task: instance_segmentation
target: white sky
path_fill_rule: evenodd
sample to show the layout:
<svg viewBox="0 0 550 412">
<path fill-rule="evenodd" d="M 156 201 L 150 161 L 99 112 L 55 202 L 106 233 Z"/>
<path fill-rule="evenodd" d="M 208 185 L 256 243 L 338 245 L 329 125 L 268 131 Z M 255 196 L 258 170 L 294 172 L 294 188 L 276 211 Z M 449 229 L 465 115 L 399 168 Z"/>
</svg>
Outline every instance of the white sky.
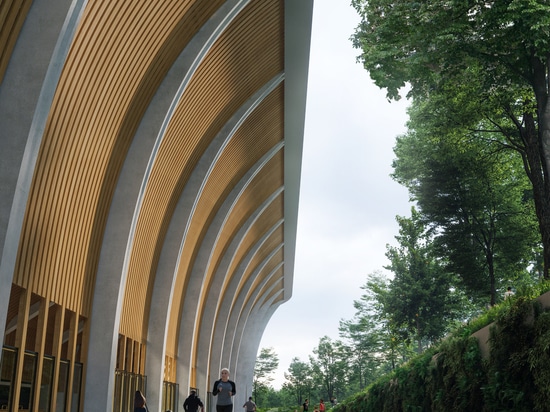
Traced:
<svg viewBox="0 0 550 412">
<path fill-rule="evenodd" d="M 367 73 L 356 60 L 359 50 L 353 49 L 350 39 L 359 19 L 349 0 L 315 0 L 314 7 L 304 142 L 293 295 L 291 299 L 276 310 L 265 330 L 260 347 L 273 347 L 279 358 L 279 367 L 271 384 L 278 390 L 294 356 L 306 362 L 323 335 L 339 340 L 338 329 L 340 319 L 352 319 L 354 314 L 353 301 L 359 299 L 366 276 L 388 264 L 385 254 L 387 244 L 397 244 L 394 237 L 398 232 L 395 215 L 410 216 L 410 206 L 406 189 L 390 179 L 395 137 L 405 132 L 407 100 L 388 103 L 384 91 L 373 85 Z"/>
</svg>

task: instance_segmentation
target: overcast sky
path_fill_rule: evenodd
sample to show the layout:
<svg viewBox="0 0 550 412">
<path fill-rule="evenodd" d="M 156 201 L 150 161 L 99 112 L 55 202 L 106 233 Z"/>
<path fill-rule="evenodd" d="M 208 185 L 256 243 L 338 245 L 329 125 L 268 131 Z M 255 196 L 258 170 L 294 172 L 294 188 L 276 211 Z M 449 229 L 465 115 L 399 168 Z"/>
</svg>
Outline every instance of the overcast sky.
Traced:
<svg viewBox="0 0 550 412">
<path fill-rule="evenodd" d="M 386 244 L 396 245 L 395 236 L 398 232 L 395 215 L 410 216 L 410 206 L 406 189 L 389 178 L 396 135 L 404 134 L 406 118 L 406 100 L 388 103 L 384 91 L 373 85 L 367 73 L 355 60 L 360 51 L 353 49 L 350 39 L 359 19 L 349 0 L 315 0 L 314 7 L 300 197 L 295 268 L 292 298 L 277 309 L 266 328 L 259 348 L 273 347 L 279 358 L 279 367 L 272 385 L 279 390 L 291 361 L 295 357 L 306 362 L 323 335 L 338 339 L 339 320 L 352 318 L 354 314 L 353 301 L 359 299 L 368 274 L 382 269 L 388 262 L 385 256 Z"/>
</svg>

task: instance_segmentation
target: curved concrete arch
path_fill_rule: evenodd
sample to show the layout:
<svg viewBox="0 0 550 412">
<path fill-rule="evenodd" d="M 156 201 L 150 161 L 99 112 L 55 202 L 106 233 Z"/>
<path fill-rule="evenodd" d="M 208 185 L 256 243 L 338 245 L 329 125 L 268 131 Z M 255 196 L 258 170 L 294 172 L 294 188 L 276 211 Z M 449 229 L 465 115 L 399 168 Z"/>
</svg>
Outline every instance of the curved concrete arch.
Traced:
<svg viewBox="0 0 550 412">
<path fill-rule="evenodd" d="M 232 354 L 229 364 L 238 373 L 240 378 L 242 372 L 239 362 L 240 345 L 244 339 L 244 335 L 249 318 L 254 309 L 257 301 L 263 296 L 269 295 L 272 289 L 279 286 L 274 283 L 269 287 L 266 287 L 269 281 L 279 273 L 285 262 L 281 262 L 273 268 L 270 271 L 254 289 L 250 289 L 244 288 L 242 293 L 237 296 L 227 323 L 226 330 L 232 331 L 232 340 L 227 339 L 228 352 Z M 274 250 L 270 255 L 265 258 L 261 265 L 256 268 L 246 283 L 251 286 L 259 275 L 263 272 L 265 267 L 269 264 L 271 260 L 279 251 L 284 245 L 280 245 L 278 249 Z M 245 350 L 245 357 L 249 355 Z M 255 358 L 256 353 L 252 354 Z"/>
<path fill-rule="evenodd" d="M 155 394 L 162 389 L 162 370 L 147 366 L 160 361 L 164 364 L 164 354 L 169 323 L 169 311 L 172 299 L 180 254 L 184 246 L 189 223 L 195 211 L 198 199 L 210 174 L 220 155 L 240 126 L 250 114 L 283 80 L 283 76 L 279 75 L 274 78 L 246 102 L 224 127 L 216 137 L 203 155 L 185 188 L 181 196 L 172 219 L 163 248 L 157 271 L 153 293 L 153 302 L 160 302 L 151 307 L 148 335 L 148 355 L 146 369 L 151 372 L 148 376 L 148 381 L 152 390 L 149 395 L 151 402 L 156 402 Z M 188 287 L 188 292 L 184 301 L 191 308 L 196 308 L 199 294 L 191 282 Z M 188 386 L 189 377 L 184 376 L 182 368 L 177 368 L 185 385 L 179 386 L 183 388 Z M 251 173 L 244 181 L 244 185 L 255 172 Z M 260 169 L 265 160 L 259 164 Z"/>
<path fill-rule="evenodd" d="M 34 1 L 18 39 L 19 44 L 14 50 L 0 89 L 0 140 L 4 144 L 9 141 L 10 150 L 2 151 L 1 158 L 3 183 L 0 192 L 1 216 L 9 216 L 6 227 L 2 221 L 0 243 L 1 256 L 0 263 L 0 321 L 0 325 L 5 325 L 6 317 L 19 242 L 13 239 L 20 239 L 29 191 L 42 138 L 51 103 L 73 38 L 87 0 L 59 1 L 54 6 L 47 0 Z M 43 19 L 47 19 L 48 25 L 38 23 Z M 9 120 L 17 117 L 16 123 Z M 35 79 L 30 83 L 27 79 Z"/>
<path fill-rule="evenodd" d="M 211 352 L 215 324 L 218 306 L 219 290 L 210 293 L 204 304 L 205 308 L 200 323 L 200 331 L 197 342 L 192 342 L 192 336 L 186 335 L 184 325 L 196 325 L 198 321 L 196 311 L 192 310 L 199 302 L 192 296 L 203 287 L 203 273 L 199 271 L 196 276 L 192 276 L 188 287 L 181 319 L 180 336 L 180 352 L 191 354 L 192 347 L 197 346 L 197 362 L 204 362 L 197 364 L 197 369 L 204 373 L 197 375 L 197 384 L 207 388 L 210 375 L 209 359 L 216 355 Z M 265 209 L 277 198 L 281 195 L 283 189 L 281 187 L 266 200 L 262 204 L 242 226 L 228 247 L 226 253 L 219 263 L 214 282 L 222 280 L 228 268 L 231 264 L 235 253 L 243 239 Z M 253 250 L 257 251 L 269 236 L 282 224 L 282 219 L 266 233 L 256 244 Z M 178 358 L 178 370 L 184 368 L 183 359 Z M 219 370 L 221 366 L 217 365 Z"/>
<path fill-rule="evenodd" d="M 88 355 L 91 362 L 109 353 L 109 363 L 98 363 L 99 368 L 89 369 L 85 380 L 90 383 L 85 393 L 86 399 L 111 399 L 114 389 L 112 372 L 115 368 L 119 323 L 124 291 L 127 260 L 131 249 L 131 242 L 139 210 L 140 200 L 147 184 L 148 174 L 174 108 L 192 74 L 216 38 L 248 1 L 236 0 L 226 3 L 208 22 L 198 33 L 180 55 L 162 83 L 148 108 L 132 142 L 118 181 L 110 210 L 101 253 L 92 308 L 92 324 L 90 332 L 90 347 Z M 162 325 L 166 329 L 168 308 L 171 301 L 173 281 L 171 277 L 173 269 L 165 276 L 159 276 L 158 285 L 154 290 L 156 301 L 166 303 L 165 309 L 153 304 L 153 316 L 152 329 L 148 335 L 152 340 L 152 350 L 147 352 L 151 357 L 150 361 L 160 362 L 161 367 L 154 368 L 146 366 L 146 371 L 151 371 L 151 388 L 150 401 L 152 405 L 159 402 L 163 376 L 165 332 L 159 333 L 155 328 Z M 170 237 L 163 247 L 164 254 L 170 256 L 169 250 L 177 251 L 182 237 L 181 232 L 176 240 Z M 173 227 L 185 227 L 185 214 L 176 213 Z M 134 214 L 128 214 L 127 210 L 134 210 Z M 106 373 L 110 376 L 110 380 L 105 380 Z M 187 190 L 192 191 L 194 186 L 190 185 Z"/>
<path fill-rule="evenodd" d="M 276 301 L 282 302 L 280 297 L 285 292 L 281 290 L 273 294 L 269 293 L 278 286 L 272 285 L 265 290 L 265 292 L 259 300 L 257 307 L 252 316 L 246 323 L 247 331 L 243 331 L 248 338 L 245 343 L 241 356 L 234 356 L 232 362 L 228 363 L 222 363 L 220 352 L 212 352 L 210 360 L 205 360 L 205 363 L 210 362 L 210 385 L 218 376 L 218 371 L 223 367 L 227 367 L 231 370 L 232 378 L 236 380 L 237 384 L 237 394 L 235 398 L 234 403 L 238 405 L 244 403 L 248 398 L 246 383 L 244 385 L 244 390 L 241 382 L 252 382 L 253 374 L 257 351 L 263 332 L 265 326 L 279 305 Z M 206 384 L 207 390 L 212 389 Z"/>
<path fill-rule="evenodd" d="M 235 362 L 239 367 L 239 386 L 244 387 L 241 390 L 237 389 L 241 397 L 241 404 L 251 395 L 245 393 L 249 386 L 251 392 L 254 374 L 254 370 L 257 354 L 265 326 L 267 325 L 271 317 L 276 310 L 282 303 L 280 296 L 285 292 L 281 291 L 270 296 L 270 290 L 267 289 L 258 303 L 250 314 L 248 319 L 246 319 L 242 334 L 243 338 L 242 337 Z"/>
<path fill-rule="evenodd" d="M 197 363 L 201 365 L 208 365 L 208 361 L 213 343 L 212 340 L 217 341 L 213 337 L 218 295 L 215 296 L 211 295 L 204 305 L 209 309 L 203 312 L 203 318 L 201 324 L 202 329 L 199 335 L 199 342 L 194 343 L 180 332 L 180 347 L 184 353 L 190 353 L 193 344 L 198 345 Z M 281 187 L 267 199 L 242 226 L 227 249 L 218 266 L 216 278 L 220 278 L 224 276 L 233 261 L 235 253 L 243 239 L 256 221 L 275 199 L 279 197 L 283 190 Z M 268 231 L 256 244 L 253 250 L 255 252 L 276 229 L 282 224 L 282 219 Z M 192 325 L 194 321 L 192 312 L 184 310 L 182 318 L 182 324 L 187 322 Z M 204 375 L 200 376 L 198 380 L 202 385 L 208 386 L 207 380 L 209 376 L 208 371 L 203 367 Z M 202 283 L 197 283 L 197 287 L 202 287 Z M 201 279 L 197 277 L 197 282 Z M 215 365 L 219 369 L 220 365 Z"/>
<path fill-rule="evenodd" d="M 243 331 L 247 321 L 246 316 L 248 314 L 244 309 L 244 305 L 246 301 L 247 294 L 243 292 L 236 297 L 235 302 L 231 309 L 230 316 L 227 320 L 225 325 L 226 337 L 222 351 L 231 355 L 228 364 L 239 374 L 241 373 L 239 365 L 239 346 L 241 342 Z M 257 295 L 266 297 L 272 294 L 276 295 L 284 293 L 283 289 L 280 289 L 280 282 L 272 282 L 276 276 L 280 276 L 280 267 L 284 265 L 282 264 L 273 268 L 266 276 L 266 282 L 263 283 L 253 292 Z M 262 267 L 258 274 L 268 265 L 278 251 L 262 262 Z M 253 304 L 250 308 L 254 308 Z"/>
<path fill-rule="evenodd" d="M 223 308 L 227 308 L 228 315 L 224 325 L 218 329 L 224 331 L 223 346 L 221 352 L 223 354 L 229 354 L 225 362 L 231 366 L 237 373 L 236 362 L 238 347 L 237 343 L 241 330 L 239 326 L 242 319 L 244 306 L 249 300 L 251 294 L 257 295 L 262 293 L 262 290 L 269 280 L 278 273 L 278 268 L 282 267 L 285 262 L 276 263 L 276 259 L 284 245 L 280 244 L 266 256 L 265 256 L 261 262 L 254 267 L 252 272 L 249 277 L 252 283 L 259 276 L 265 276 L 264 281 L 259 284 L 254 290 L 247 290 L 241 289 L 240 294 L 237 289 L 241 280 L 241 276 L 233 276 L 224 300 L 220 308 L 220 312 L 226 312 Z M 243 262 L 237 273 L 242 274 L 246 273 L 249 269 L 248 267 L 254 256 L 250 255 L 246 262 Z M 275 267 L 269 270 L 269 273 L 263 274 L 270 264 L 275 264 Z"/>
<path fill-rule="evenodd" d="M 202 365 L 209 366 L 207 377 L 215 373 L 223 367 L 228 366 L 232 357 L 232 348 L 231 346 L 232 338 L 228 332 L 227 323 L 233 309 L 233 300 L 229 298 L 236 287 L 236 283 L 232 281 L 223 297 L 216 297 L 217 303 L 213 302 L 211 310 L 205 313 L 205 318 L 201 326 L 204 330 L 200 334 L 198 362 L 200 360 Z M 256 242 L 254 246 L 244 258 L 242 262 L 236 270 L 237 274 L 242 274 L 248 267 L 250 262 L 257 254 L 259 250 L 264 244 L 283 223 L 281 219 Z M 221 265 L 216 274 L 216 278 L 223 278 L 226 273 L 225 269 L 229 266 L 230 262 L 233 258 L 231 251 L 228 251 L 226 265 Z M 236 250 L 240 242 L 247 232 L 252 226 L 254 222 L 250 220 L 241 234 L 234 241 L 235 245 L 232 245 L 232 250 Z M 270 258 L 281 249 L 278 248 L 269 255 Z M 255 221 L 258 218 L 259 214 L 253 217 Z M 263 266 L 269 259 L 259 266 Z"/>
<path fill-rule="evenodd" d="M 241 381 L 251 379 L 257 346 L 264 328 L 275 309 L 291 296 L 299 185 L 312 0 L 204 0 L 122 3 L 105 0 L 26 0 L 7 42 L 0 42 L 6 66 L 0 87 L 0 220 L 0 324 L 11 324 L 4 332 L 4 344 L 22 349 L 21 340 L 37 353 L 37 374 L 49 355 L 69 364 L 67 398 L 52 396 L 52 410 L 65 401 L 86 411 L 107 411 L 113 407 L 115 370 L 147 376 L 147 397 L 151 407 L 160 411 L 164 377 L 171 384 L 180 383 L 180 397 L 185 395 L 189 384 L 208 388 L 210 375 L 226 361 Z M 0 6 L 12 19 L 21 2 L 9 2 Z M 85 373 L 83 388 L 71 388 L 80 366 Z M 70 336 L 67 347 L 51 336 Z M 176 361 L 176 369 L 164 368 L 164 363 Z M 16 393 L 23 383 L 17 376 L 14 385 Z M 52 394 L 59 393 L 53 378 Z M 126 342 L 119 347 L 119 335 Z M 221 291 L 211 282 L 220 282 Z"/>
</svg>

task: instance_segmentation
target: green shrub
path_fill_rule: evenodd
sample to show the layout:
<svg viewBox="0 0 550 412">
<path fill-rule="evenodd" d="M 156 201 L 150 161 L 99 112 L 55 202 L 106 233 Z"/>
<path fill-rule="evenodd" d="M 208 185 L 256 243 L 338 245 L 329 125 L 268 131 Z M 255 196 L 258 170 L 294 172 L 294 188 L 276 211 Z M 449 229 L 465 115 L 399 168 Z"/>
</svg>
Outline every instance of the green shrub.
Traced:
<svg viewBox="0 0 550 412">
<path fill-rule="evenodd" d="M 550 404 L 550 318 L 550 311 L 544 311 L 539 302 L 532 299 L 549 290 L 546 282 L 528 293 L 525 289 L 514 298 L 484 312 L 474 320 L 461 325 L 446 339 L 372 384 L 362 392 L 342 402 L 334 408 L 334 412 L 465 411 L 501 412 L 506 411 L 547 411 Z M 472 333 L 492 323 L 490 331 L 490 359 L 482 359 L 477 339 L 472 337 Z"/>
</svg>

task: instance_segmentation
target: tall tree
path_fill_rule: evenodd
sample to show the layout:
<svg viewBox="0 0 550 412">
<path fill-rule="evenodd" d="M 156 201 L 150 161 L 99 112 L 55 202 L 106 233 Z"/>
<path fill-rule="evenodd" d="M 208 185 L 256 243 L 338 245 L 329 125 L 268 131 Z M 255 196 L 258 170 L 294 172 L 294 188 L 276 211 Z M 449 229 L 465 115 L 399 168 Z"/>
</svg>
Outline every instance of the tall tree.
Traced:
<svg viewBox="0 0 550 412">
<path fill-rule="evenodd" d="M 380 272 L 376 272 L 369 275 L 365 284 L 360 288 L 364 291 L 359 300 L 354 301 L 355 314 L 352 320 L 340 321 L 340 336 L 346 339 L 354 356 L 349 366 L 358 376 L 358 384 L 361 389 L 377 378 L 379 374 L 396 368 L 398 364 L 410 358 L 413 353 L 408 345 L 401 337 L 391 321 L 392 315 L 389 311 L 390 298 L 389 279 Z"/>
<path fill-rule="evenodd" d="M 310 356 L 310 361 L 314 375 L 321 386 L 322 397 L 326 397 L 327 400 L 334 396 L 336 387 L 345 383 L 346 377 L 347 365 L 343 351 L 343 346 L 341 341 L 333 341 L 327 335 L 320 339 L 318 346 L 313 350 L 314 356 Z"/>
<path fill-rule="evenodd" d="M 344 339 L 344 350 L 346 361 L 349 366 L 347 388 L 352 388 L 357 392 L 362 390 L 378 376 L 377 372 L 380 366 L 383 362 L 383 354 L 382 338 L 379 333 L 380 328 L 373 316 L 356 316 L 351 320 L 341 320 L 339 328 L 340 337 Z M 341 392 L 337 392 L 333 395 L 339 398 L 347 394 Z"/>
<path fill-rule="evenodd" d="M 426 127 L 425 115 L 426 107 L 415 101 L 410 111 L 409 133 L 399 138 L 395 148 L 394 172 L 393 177 L 408 188 L 412 199 L 416 201 L 423 219 L 437 229 L 437 235 L 434 241 L 439 247 L 438 254 L 446 260 L 448 269 L 460 276 L 470 295 L 490 300 L 491 305 L 496 303 L 497 289 L 527 273 L 527 268 L 535 262 L 537 245 L 536 221 L 529 189 L 529 183 L 522 170 L 521 161 L 509 151 L 501 150 L 501 145 L 491 140 L 483 140 L 473 133 L 458 129 L 446 134 L 438 133 Z"/>
<path fill-rule="evenodd" d="M 419 214 L 413 206 L 411 210 L 411 218 L 397 217 L 400 228 L 399 235 L 395 237 L 400 245 L 396 247 L 388 246 L 386 255 L 391 263 L 387 268 L 393 272 L 394 278 L 390 281 L 389 290 L 384 303 L 386 312 L 390 314 L 390 321 L 400 332 L 404 339 L 411 338 L 417 342 L 419 352 L 423 350 L 423 343 L 432 341 L 439 338 L 446 332 L 449 322 L 456 317 L 459 302 L 457 293 L 453 293 L 453 279 L 438 261 L 433 253 L 432 237 L 430 232 L 426 230 Z"/>
<path fill-rule="evenodd" d="M 272 374 L 277 368 L 279 363 L 278 355 L 275 353 L 274 348 L 261 348 L 260 352 L 257 357 L 254 369 L 253 390 L 253 397 L 258 403 L 262 400 L 262 395 L 267 395 L 270 383 L 273 379 Z"/>
<path fill-rule="evenodd" d="M 409 95 L 416 99 L 435 98 L 443 105 L 431 115 L 452 118 L 453 122 L 477 130 L 480 124 L 491 124 L 500 132 L 508 147 L 517 151 L 523 159 L 525 171 L 532 184 L 535 207 L 544 250 L 544 276 L 548 279 L 550 263 L 550 108 L 548 75 L 550 64 L 550 3 L 542 0 L 505 0 L 493 1 L 471 0 L 436 0 L 428 2 L 404 0 L 352 0 L 352 4 L 361 16 L 362 20 L 353 37 L 354 45 L 362 50 L 360 60 L 378 86 L 386 89 L 389 98 L 398 100 L 400 91 L 406 84 L 410 85 Z M 448 93 L 459 90 L 463 93 Z"/>
<path fill-rule="evenodd" d="M 313 374 L 311 365 L 301 361 L 297 358 L 293 358 L 288 369 L 288 373 L 284 372 L 285 382 L 282 387 L 292 394 L 297 405 L 302 405 L 306 398 L 310 397 L 313 386 Z"/>
</svg>

